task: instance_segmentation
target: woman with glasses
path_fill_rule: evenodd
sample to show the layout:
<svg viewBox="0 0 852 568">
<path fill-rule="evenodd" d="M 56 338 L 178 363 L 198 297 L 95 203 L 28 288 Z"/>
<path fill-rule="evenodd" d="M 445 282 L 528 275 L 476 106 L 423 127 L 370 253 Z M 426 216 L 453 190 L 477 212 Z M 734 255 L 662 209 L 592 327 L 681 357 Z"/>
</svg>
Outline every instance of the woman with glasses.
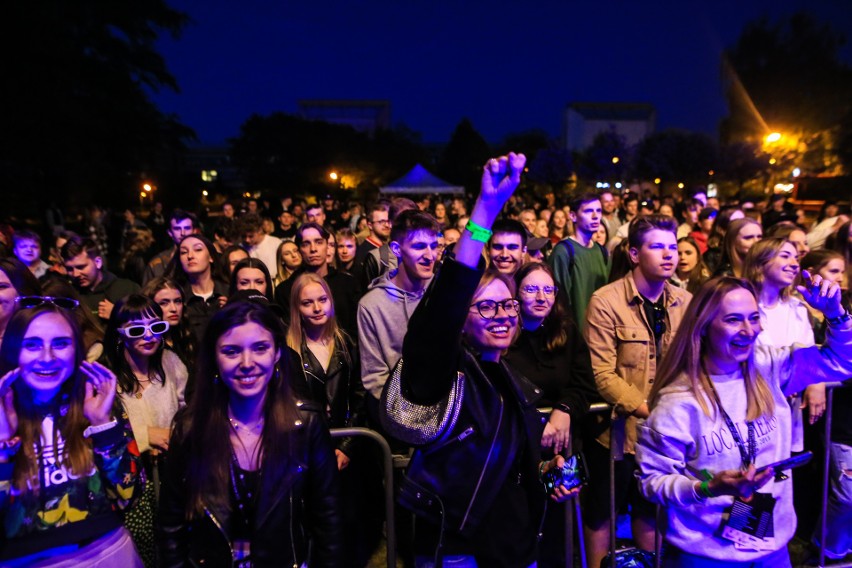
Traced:
<svg viewBox="0 0 852 568">
<path fill-rule="evenodd" d="M 536 537 L 542 518 L 546 499 L 540 475 L 565 463 L 561 455 L 549 461 L 540 460 L 542 423 L 535 406 L 542 391 L 513 370 L 502 358 L 518 332 L 519 307 L 513 281 L 497 272 L 482 272 L 478 267 L 492 224 L 519 183 L 526 157 L 514 154 L 489 160 L 482 175 L 482 189 L 465 231 L 455 248 L 455 258 L 447 258 L 435 281 L 410 319 L 403 346 L 403 356 L 383 389 L 383 427 L 398 438 L 416 447 L 401 488 L 401 502 L 418 516 L 415 546 L 419 566 L 434 566 L 440 558 L 454 566 L 520 567 L 532 565 L 536 559 Z M 552 499 L 564 500 L 572 493 L 557 485 Z"/>
<path fill-rule="evenodd" d="M 551 268 L 543 263 L 526 263 L 515 275 L 518 291 L 517 297 L 520 303 L 520 334 L 504 357 L 513 367 L 542 390 L 542 398 L 535 404 L 539 409 L 546 408 L 550 409 L 541 442 L 544 457 L 548 459 L 569 449 L 572 432 L 586 414 L 590 403 L 601 401 L 595 386 L 588 347 L 576 325 L 567 314 L 559 297 Z M 543 566 L 564 565 L 564 508 L 549 506 L 540 545 L 539 564 Z"/>
<path fill-rule="evenodd" d="M 178 355 L 189 371 L 191 371 L 197 350 L 195 337 L 191 330 L 185 306 L 186 302 L 183 291 L 173 279 L 166 277 L 161 277 L 148 281 L 141 293 L 159 305 L 163 313 L 163 320 L 169 323 L 169 329 L 163 336 L 166 346 Z M 188 384 L 186 398 L 188 399 L 191 390 Z"/>
<path fill-rule="evenodd" d="M 117 376 L 117 393 L 126 419 L 130 423 L 149 482 L 138 503 L 126 513 L 125 523 L 147 568 L 155 566 L 154 523 L 159 476 L 157 469 L 159 454 L 167 450 L 172 419 L 179 408 L 184 407 L 184 393 L 187 381 L 187 369 L 177 355 L 165 347 L 164 335 L 170 328 L 159 305 L 144 295 L 132 294 L 117 302 L 112 312 L 106 331 L 105 340 L 110 367 Z"/>
<path fill-rule="evenodd" d="M 2 344 L 5 329 L 16 308 L 16 298 L 20 296 L 41 296 L 41 288 L 38 281 L 30 270 L 16 258 L 9 257 L 0 259 L 0 344 Z"/>
<path fill-rule="evenodd" d="M 84 362 L 81 334 L 72 313 L 49 300 L 33 307 L 19 309 L 10 320 L 0 354 L 0 513 L 4 521 L 0 565 L 8 567 L 57 567 L 61 568 L 125 566 L 141 568 L 142 564 L 122 521 L 120 511 L 129 508 L 142 487 L 139 458 L 132 432 L 114 411 L 116 376 L 101 364 Z"/>
<path fill-rule="evenodd" d="M 195 393 L 187 408 L 177 414 L 164 469 L 159 515 L 161 530 L 158 540 L 161 564 L 166 567 L 203 566 L 304 566 L 337 568 L 346 565 L 340 553 L 341 537 L 337 462 L 320 405 L 296 398 L 291 358 L 295 356 L 285 345 L 283 323 L 270 309 L 256 302 L 232 302 L 214 315 L 200 345 Z"/>
<path fill-rule="evenodd" d="M 89 362 L 99 361 L 104 353 L 104 330 L 98 318 L 93 315 L 91 311 L 81 304 L 79 293 L 67 280 L 52 277 L 44 280 L 42 284 L 42 299 L 48 300 L 61 307 L 72 311 L 80 328 L 85 352 L 84 359 Z M 19 307 L 23 300 L 19 298 Z M 38 302 L 39 297 L 33 299 Z"/>
</svg>

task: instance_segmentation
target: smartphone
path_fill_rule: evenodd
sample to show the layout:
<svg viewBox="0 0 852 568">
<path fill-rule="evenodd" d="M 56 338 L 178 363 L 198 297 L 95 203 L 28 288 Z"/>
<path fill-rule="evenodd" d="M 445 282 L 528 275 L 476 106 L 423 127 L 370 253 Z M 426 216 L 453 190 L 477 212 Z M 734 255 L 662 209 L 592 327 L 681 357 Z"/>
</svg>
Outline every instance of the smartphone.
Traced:
<svg viewBox="0 0 852 568">
<path fill-rule="evenodd" d="M 568 490 L 584 485 L 588 484 L 588 472 L 584 458 L 582 453 L 578 452 L 565 459 L 564 465 L 560 468 L 555 468 L 550 470 L 544 474 L 543 480 L 548 494 L 553 494 L 557 486 L 561 486 Z"/>
<path fill-rule="evenodd" d="M 812 458 L 814 454 L 810 451 L 805 451 L 805 452 L 777 462 L 763 466 L 757 469 L 757 473 L 760 473 L 772 467 L 776 474 L 791 469 L 807 464 Z"/>
</svg>

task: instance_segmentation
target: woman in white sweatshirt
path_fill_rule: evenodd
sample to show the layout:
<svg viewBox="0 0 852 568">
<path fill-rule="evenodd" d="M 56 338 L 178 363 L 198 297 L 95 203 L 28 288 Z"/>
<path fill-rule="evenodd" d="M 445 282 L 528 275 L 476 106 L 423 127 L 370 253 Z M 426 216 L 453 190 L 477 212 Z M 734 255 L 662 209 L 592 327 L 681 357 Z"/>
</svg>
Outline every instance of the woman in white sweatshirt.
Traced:
<svg viewBox="0 0 852 568">
<path fill-rule="evenodd" d="M 807 287 L 798 287 L 808 304 L 824 313 L 831 326 L 824 347 L 778 348 L 754 344 L 762 328 L 756 293 L 748 282 L 730 276 L 709 280 L 694 297 L 676 337 L 661 364 L 649 398 L 651 415 L 639 429 L 637 452 L 640 488 L 647 499 L 666 507 L 664 567 L 730 567 L 739 566 L 783 568 L 791 566 L 786 546 L 794 532 L 796 521 L 792 503 L 792 480 L 778 480 L 771 469 L 758 473 L 757 469 L 790 457 L 791 443 L 790 409 L 785 400 L 785 393 L 796 392 L 811 383 L 852 375 L 852 319 L 841 304 L 839 287 L 805 273 Z M 741 517 L 735 513 L 750 508 L 771 512 L 760 531 L 732 530 Z M 727 514 L 737 508 L 730 522 Z"/>
</svg>

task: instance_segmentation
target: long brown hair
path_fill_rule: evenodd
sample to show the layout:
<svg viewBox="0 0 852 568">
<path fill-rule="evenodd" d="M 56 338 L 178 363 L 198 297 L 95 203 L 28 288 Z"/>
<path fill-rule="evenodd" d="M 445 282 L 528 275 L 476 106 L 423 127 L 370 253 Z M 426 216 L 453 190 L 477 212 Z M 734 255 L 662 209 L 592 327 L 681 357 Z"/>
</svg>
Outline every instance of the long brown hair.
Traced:
<svg viewBox="0 0 852 568">
<path fill-rule="evenodd" d="M 59 315 L 70 327 L 75 350 L 75 365 L 73 373 L 62 385 L 50 408 L 46 409 L 35 404 L 32 389 L 21 379 L 13 384 L 15 410 L 18 417 L 17 435 L 21 438 L 21 449 L 14 458 L 13 473 L 13 485 L 21 492 L 38 494 L 40 482 L 39 468 L 42 451 L 41 444 L 42 422 L 47 411 L 52 413 L 55 418 L 53 437 L 54 443 L 53 454 L 57 462 L 69 468 L 74 475 L 87 476 L 95 465 L 91 442 L 83 437 L 83 431 L 89 424 L 83 413 L 86 379 L 78 370 L 84 355 L 83 343 L 79 327 L 72 313 L 49 303 L 45 303 L 36 307 L 17 311 L 8 323 L 0 351 L 0 377 L 18 366 L 22 342 L 29 327 L 37 317 L 51 313 Z M 61 454 L 57 450 L 58 431 L 66 443 Z"/>
<path fill-rule="evenodd" d="M 705 368 L 704 359 L 707 355 L 707 336 L 710 325 L 719 315 L 722 301 L 726 295 L 741 288 L 752 295 L 757 303 L 756 291 L 748 281 L 738 278 L 725 276 L 711 279 L 702 286 L 690 302 L 677 333 L 657 370 L 657 375 L 649 396 L 649 405 L 652 410 L 658 402 L 661 390 L 672 384 L 685 383 L 707 416 L 712 417 L 719 411 L 713 392 L 712 382 Z M 747 404 L 747 421 L 774 413 L 774 400 L 769 386 L 756 368 L 753 353 L 741 366 L 746 388 Z"/>
<path fill-rule="evenodd" d="M 565 309 L 561 293 L 557 291 L 552 308 L 542 323 L 542 329 L 545 340 L 545 351 L 552 353 L 564 347 L 567 343 L 569 335 L 568 330 L 572 322 L 571 317 Z M 536 271 L 543 271 L 549 276 L 556 286 L 554 274 L 552 270 L 547 264 L 530 262 L 523 265 L 515 275 L 515 281 L 519 292 L 521 284 L 526 277 Z"/>
<path fill-rule="evenodd" d="M 285 358 L 290 356 L 285 344 L 283 324 L 269 308 L 253 302 L 238 301 L 226 305 L 213 316 L 205 332 L 195 372 L 195 393 L 186 411 L 176 416 L 174 438 L 177 442 L 170 451 L 186 461 L 186 476 L 192 482 L 187 484 L 186 512 L 188 517 L 202 516 L 206 505 L 214 503 L 226 509 L 230 509 L 229 482 L 232 452 L 229 440 L 231 428 L 228 415 L 230 392 L 219 377 L 217 358 L 217 341 L 229 330 L 248 323 L 255 323 L 271 333 L 275 346 L 282 354 L 267 386 L 263 410 L 264 423 L 260 443 L 262 478 L 265 491 L 271 491 L 281 480 L 291 463 L 294 448 L 292 434 L 298 413 L 296 401 L 291 389 L 290 366 Z"/>
<path fill-rule="evenodd" d="M 749 217 L 733 220 L 729 225 L 723 241 L 723 245 L 722 249 L 723 253 L 722 257 L 720 261 L 720 266 L 730 262 L 732 272 L 738 261 L 741 265 L 744 260 L 736 250 L 736 240 L 740 232 L 748 225 L 755 225 L 760 227 L 760 223 Z"/>
</svg>

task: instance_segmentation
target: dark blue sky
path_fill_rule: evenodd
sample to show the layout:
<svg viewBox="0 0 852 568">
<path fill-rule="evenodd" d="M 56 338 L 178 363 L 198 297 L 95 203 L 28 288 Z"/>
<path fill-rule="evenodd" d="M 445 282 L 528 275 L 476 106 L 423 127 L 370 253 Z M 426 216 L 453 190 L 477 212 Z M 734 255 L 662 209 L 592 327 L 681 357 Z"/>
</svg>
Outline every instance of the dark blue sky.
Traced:
<svg viewBox="0 0 852 568">
<path fill-rule="evenodd" d="M 678 127 L 715 134 L 719 121 L 726 113 L 719 72 L 720 52 L 735 42 L 745 23 L 762 15 L 779 16 L 804 9 L 852 36 L 852 9 L 848 0 L 711 0 L 569 1 L 361 0 L 304 2 L 289 0 L 170 0 L 170 5 L 189 14 L 193 20 L 179 40 L 163 39 L 158 45 L 181 88 L 181 93 L 162 92 L 153 97 L 163 111 L 175 114 L 196 131 L 202 144 L 216 144 L 238 134 L 240 125 L 253 113 L 296 112 L 299 99 L 390 99 L 393 120 L 422 133 L 425 142 L 446 142 L 460 119 L 467 116 L 486 138 L 496 142 L 508 133 L 537 128 L 559 136 L 564 105 L 577 101 L 651 102 L 657 107 L 658 128 Z M 849 62 L 852 46 L 847 45 L 842 55 Z"/>
</svg>

